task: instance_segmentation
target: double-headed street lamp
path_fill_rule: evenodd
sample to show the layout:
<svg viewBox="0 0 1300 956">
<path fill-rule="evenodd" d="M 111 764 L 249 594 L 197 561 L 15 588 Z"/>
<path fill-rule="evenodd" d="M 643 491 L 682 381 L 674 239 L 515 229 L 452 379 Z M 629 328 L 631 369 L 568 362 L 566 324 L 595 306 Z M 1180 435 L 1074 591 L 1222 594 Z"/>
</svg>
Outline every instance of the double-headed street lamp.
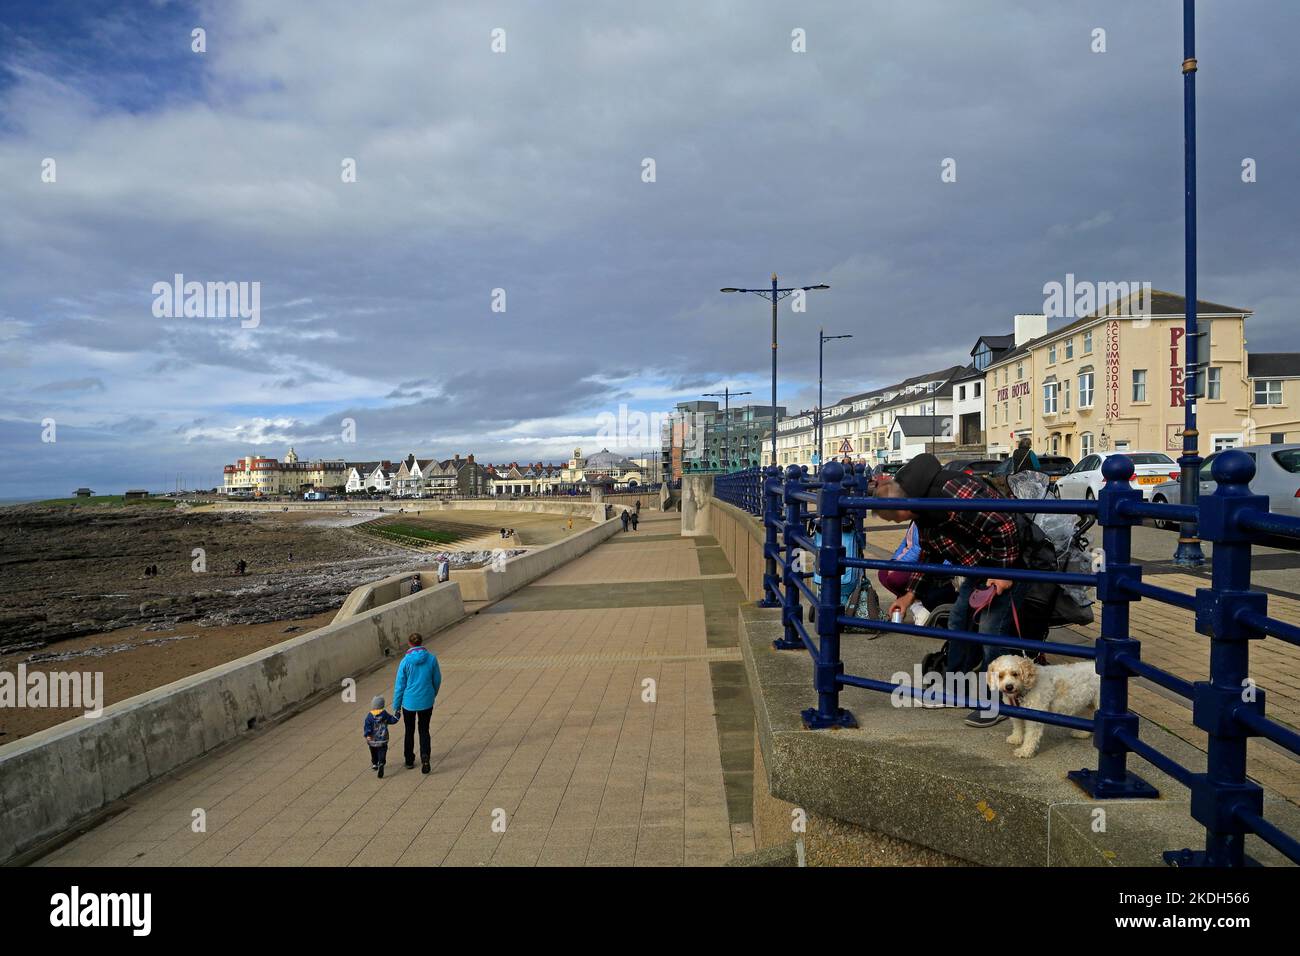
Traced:
<svg viewBox="0 0 1300 956">
<path fill-rule="evenodd" d="M 753 393 L 749 391 L 732 392 L 728 387 L 724 387 L 724 393 L 703 393 L 705 397 L 724 397 L 724 447 L 722 465 L 724 472 L 729 472 L 730 453 L 729 438 L 729 398 L 734 395 L 749 395 Z"/>
<path fill-rule="evenodd" d="M 852 334 L 826 336 L 823 329 L 819 329 L 819 365 L 818 388 L 818 400 L 815 431 L 816 435 L 817 461 L 819 467 L 824 457 L 824 451 L 822 446 L 823 438 L 823 393 L 824 345 L 827 341 L 851 338 Z"/>
<path fill-rule="evenodd" d="M 797 291 L 805 291 L 829 289 L 829 285 L 823 284 L 799 287 L 778 287 L 778 275 L 774 272 L 771 277 L 771 288 L 757 289 L 726 287 L 719 290 L 725 293 L 751 293 L 770 299 L 772 304 L 771 316 L 772 324 L 771 340 L 772 378 L 771 386 L 772 394 L 772 433 L 771 437 L 772 457 L 771 465 L 777 464 L 777 427 L 778 423 L 777 406 L 777 381 L 778 317 L 777 302 Z"/>
</svg>

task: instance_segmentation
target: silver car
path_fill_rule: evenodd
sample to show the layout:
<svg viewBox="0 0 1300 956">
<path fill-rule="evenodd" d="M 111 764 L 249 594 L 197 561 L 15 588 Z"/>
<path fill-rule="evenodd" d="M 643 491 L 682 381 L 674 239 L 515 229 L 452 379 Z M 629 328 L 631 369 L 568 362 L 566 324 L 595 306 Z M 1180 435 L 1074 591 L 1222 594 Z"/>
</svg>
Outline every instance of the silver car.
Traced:
<svg viewBox="0 0 1300 956">
<path fill-rule="evenodd" d="M 1256 476 L 1249 485 L 1254 493 L 1268 495 L 1270 511 L 1279 514 L 1300 517 L 1300 444 L 1269 444 L 1244 447 L 1237 449 L 1251 456 L 1256 465 Z M 1151 502 L 1181 504 L 1180 482 L 1168 481 L 1151 488 Z M 1212 463 L 1221 452 L 1215 452 L 1205 458 L 1199 474 L 1200 495 L 1205 496 L 1213 493 L 1217 485 L 1212 476 Z M 1176 523 L 1164 522 L 1161 527 L 1176 527 Z"/>
</svg>

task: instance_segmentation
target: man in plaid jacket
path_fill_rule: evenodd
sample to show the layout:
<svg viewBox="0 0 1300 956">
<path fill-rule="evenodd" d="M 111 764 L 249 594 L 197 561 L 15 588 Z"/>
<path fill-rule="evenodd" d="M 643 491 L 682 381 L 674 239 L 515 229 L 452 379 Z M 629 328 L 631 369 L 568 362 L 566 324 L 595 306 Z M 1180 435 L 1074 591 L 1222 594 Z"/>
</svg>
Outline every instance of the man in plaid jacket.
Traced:
<svg viewBox="0 0 1300 956">
<path fill-rule="evenodd" d="M 1020 534 L 1013 514 L 995 511 L 932 511 L 879 510 L 875 513 L 890 522 L 916 522 L 920 530 L 921 548 L 918 564 L 948 562 L 967 567 L 1011 568 L 1021 566 Z M 933 454 L 925 453 L 915 457 L 897 472 L 892 480 L 879 483 L 874 494 L 882 498 L 999 498 L 998 492 L 979 478 L 956 471 L 945 471 Z M 1014 632 L 1012 608 L 1024 586 L 1005 579 L 993 578 L 985 579 L 962 578 L 949 618 L 949 630 L 970 631 L 971 612 L 971 593 L 990 584 L 996 589 L 996 598 L 978 614 L 978 633 L 1003 636 Z M 947 672 L 961 673 L 979 669 L 1005 650 L 991 645 L 983 647 L 965 642 L 948 641 Z M 926 575 L 919 572 L 912 574 L 907 590 L 889 609 L 905 613 L 915 600 L 915 590 Z M 967 725 L 979 727 L 992 726 L 1007 718 L 1003 715 L 992 716 L 976 709 L 966 719 Z"/>
</svg>

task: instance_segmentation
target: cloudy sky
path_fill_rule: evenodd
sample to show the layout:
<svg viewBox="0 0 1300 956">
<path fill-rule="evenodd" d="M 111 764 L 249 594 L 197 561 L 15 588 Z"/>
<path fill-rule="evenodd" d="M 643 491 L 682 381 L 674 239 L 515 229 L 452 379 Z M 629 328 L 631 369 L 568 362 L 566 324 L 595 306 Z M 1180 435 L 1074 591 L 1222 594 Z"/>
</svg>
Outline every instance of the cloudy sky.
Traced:
<svg viewBox="0 0 1300 956">
<path fill-rule="evenodd" d="M 222 464 L 250 452 L 359 459 L 473 452 L 483 460 L 562 459 L 577 444 L 592 452 L 601 413 L 659 411 L 727 385 L 767 400 L 769 313 L 757 296 L 721 296 L 719 286 L 764 284 L 774 269 L 790 284 L 830 283 L 799 315 L 782 310 L 780 400 L 798 409 L 816 401 L 816 327 L 856 336 L 828 347 L 828 393 L 835 397 L 964 360 L 977 334 L 1009 332 L 1013 313 L 1042 311 L 1044 283 L 1075 276 L 1182 290 L 1182 9 L 1179 1 L 901 0 L 850 3 L 660 0 L 654 4 L 312 0 L 6 0 L 0 18 L 0 496 L 96 491 L 218 482 Z M 1198 25 L 1201 297 L 1256 310 L 1248 335 L 1254 350 L 1297 350 L 1300 119 L 1293 59 L 1300 7 L 1289 0 L 1201 0 Z M 155 315 L 153 285 L 179 274 L 194 282 L 260 282 L 260 320 Z M 1242 183 L 1243 158 L 1257 161 L 1258 182 Z M 946 158 L 956 160 L 956 183 L 940 180 Z M 343 420 L 355 420 L 355 444 L 342 441 Z M 193 52 L 193 29 L 205 30 L 206 52 Z M 494 289 L 505 289 L 505 312 L 492 310 Z M 1105 29 L 1105 53 L 1093 52 L 1095 29 Z"/>
</svg>

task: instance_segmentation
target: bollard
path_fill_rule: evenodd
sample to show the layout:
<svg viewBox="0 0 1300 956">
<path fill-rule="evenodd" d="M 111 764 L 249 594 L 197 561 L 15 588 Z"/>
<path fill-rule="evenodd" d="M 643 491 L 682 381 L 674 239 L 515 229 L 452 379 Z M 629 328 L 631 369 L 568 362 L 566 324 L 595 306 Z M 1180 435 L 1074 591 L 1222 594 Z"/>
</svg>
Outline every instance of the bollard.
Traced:
<svg viewBox="0 0 1300 956">
<path fill-rule="evenodd" d="M 839 462 L 830 461 L 821 470 L 822 483 L 818 493 L 818 518 L 821 530 L 817 567 L 821 579 L 816 618 L 819 645 L 814 671 L 814 687 L 818 695 L 818 707 L 805 709 L 801 715 L 806 726 L 813 730 L 831 727 L 853 727 L 858 724 L 852 714 L 839 706 L 839 679 L 845 670 L 840 655 L 840 638 L 838 616 L 841 611 L 841 511 L 839 500 L 842 493 L 843 467 Z"/>
<path fill-rule="evenodd" d="M 1125 659 L 1139 660 L 1141 644 L 1130 636 L 1130 603 L 1133 598 L 1123 583 L 1141 581 L 1141 567 L 1131 563 L 1131 527 L 1141 521 L 1119 514 L 1120 502 L 1143 500 L 1142 492 L 1128 484 L 1134 472 L 1132 461 L 1125 454 L 1107 457 L 1101 468 L 1106 482 L 1098 499 L 1098 523 L 1103 529 L 1104 570 L 1100 571 L 1096 597 L 1102 602 L 1101 634 L 1096 644 L 1095 668 L 1100 677 L 1100 705 L 1094 716 L 1094 745 L 1099 753 L 1097 770 L 1086 768 L 1066 774 L 1094 799 L 1158 798 L 1158 790 L 1125 767 L 1129 748 L 1120 735 L 1138 736 L 1138 717 L 1128 709 L 1128 681 L 1130 673 Z"/>
</svg>

